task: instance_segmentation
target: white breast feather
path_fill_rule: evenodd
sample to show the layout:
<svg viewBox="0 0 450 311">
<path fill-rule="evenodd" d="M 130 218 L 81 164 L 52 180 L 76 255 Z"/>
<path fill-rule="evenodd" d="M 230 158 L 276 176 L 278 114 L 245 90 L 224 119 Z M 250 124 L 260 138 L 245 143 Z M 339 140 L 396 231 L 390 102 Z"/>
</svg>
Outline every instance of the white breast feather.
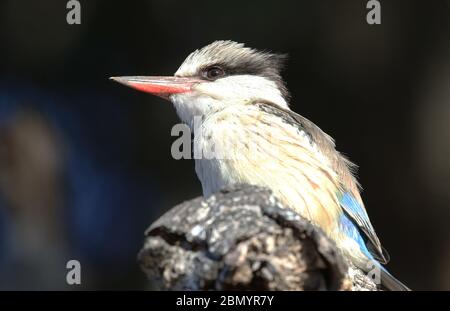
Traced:
<svg viewBox="0 0 450 311">
<path fill-rule="evenodd" d="M 201 130 L 195 138 L 195 142 L 201 149 L 206 150 L 214 144 L 222 159 L 202 159 L 196 160 L 196 172 L 202 184 L 204 195 L 208 196 L 226 186 L 237 183 L 247 183 L 270 188 L 284 203 L 314 223 L 318 224 L 326 231 L 334 231 L 340 208 L 337 196 L 339 181 L 328 160 L 309 139 L 306 135 L 293 126 L 286 124 L 279 118 L 263 112 L 251 105 L 234 105 L 208 117 L 202 125 Z"/>
</svg>

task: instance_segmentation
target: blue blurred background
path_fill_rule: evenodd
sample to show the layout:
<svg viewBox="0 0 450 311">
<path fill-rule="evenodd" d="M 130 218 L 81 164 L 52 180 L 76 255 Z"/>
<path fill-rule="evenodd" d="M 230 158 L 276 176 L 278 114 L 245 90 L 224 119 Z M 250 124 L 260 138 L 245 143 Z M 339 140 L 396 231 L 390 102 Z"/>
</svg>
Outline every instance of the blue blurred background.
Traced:
<svg viewBox="0 0 450 311">
<path fill-rule="evenodd" d="M 81 25 L 67 25 L 66 1 L 0 0 L 0 289 L 151 289 L 137 265 L 136 255 L 142 245 L 144 229 L 166 210 L 178 203 L 201 194 L 191 160 L 173 160 L 170 153 L 172 125 L 179 122 L 172 106 L 160 99 L 136 92 L 108 81 L 110 75 L 171 75 L 191 51 L 218 39 L 232 39 L 257 48 L 289 53 L 290 57 L 284 76 L 293 95 L 292 109 L 311 119 L 337 140 L 338 148 L 360 166 L 359 178 L 364 188 L 363 196 L 376 231 L 393 258 L 387 268 L 413 289 L 450 289 L 450 72 L 450 1 L 381 1 L 382 25 L 371 26 L 366 23 L 366 1 L 265 1 L 247 2 L 232 0 L 219 2 L 203 1 L 81 1 Z M 74 287 L 66 284 L 66 261 L 78 259 L 82 267 L 82 286 Z"/>
</svg>

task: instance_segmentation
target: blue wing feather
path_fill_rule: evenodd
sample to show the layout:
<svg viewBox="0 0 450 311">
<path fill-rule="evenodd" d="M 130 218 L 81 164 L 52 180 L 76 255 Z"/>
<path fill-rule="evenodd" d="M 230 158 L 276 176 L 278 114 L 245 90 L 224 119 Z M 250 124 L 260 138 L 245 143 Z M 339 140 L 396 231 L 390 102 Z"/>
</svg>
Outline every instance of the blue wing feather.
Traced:
<svg viewBox="0 0 450 311">
<path fill-rule="evenodd" d="M 387 263 L 388 259 L 388 254 L 384 251 L 372 225 L 370 222 L 368 215 L 365 209 L 355 198 L 351 193 L 347 192 L 341 196 L 340 203 L 346 215 L 351 222 L 355 225 L 359 232 L 357 233 L 360 238 L 362 233 L 365 238 L 364 248 L 368 249 L 375 259 L 376 259 L 382 263 Z M 346 228 L 347 227 L 349 231 L 348 233 L 354 235 L 353 228 L 347 224 Z M 356 237 L 356 239 L 359 244 L 360 242 Z"/>
<path fill-rule="evenodd" d="M 366 257 L 371 259 L 373 257 L 369 251 L 366 246 L 366 242 L 363 238 L 360 232 L 360 231 L 351 219 L 345 214 L 343 214 L 340 218 L 340 224 L 341 230 L 343 230 L 345 234 L 353 240 L 356 241 L 359 246 L 361 251 Z"/>
</svg>

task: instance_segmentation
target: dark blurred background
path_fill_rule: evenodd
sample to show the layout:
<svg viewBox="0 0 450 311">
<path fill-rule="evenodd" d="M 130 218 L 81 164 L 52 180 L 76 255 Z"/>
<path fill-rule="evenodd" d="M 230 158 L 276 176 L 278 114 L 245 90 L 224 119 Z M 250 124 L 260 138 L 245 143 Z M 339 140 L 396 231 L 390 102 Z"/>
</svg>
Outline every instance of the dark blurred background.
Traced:
<svg viewBox="0 0 450 311">
<path fill-rule="evenodd" d="M 338 148 L 360 166 L 359 178 L 364 188 L 363 196 L 377 232 L 392 258 L 387 269 L 413 289 L 450 290 L 450 1 L 381 1 L 381 25 L 367 25 L 366 20 L 366 1 L 256 1 L 252 3 L 241 1 L 119 1 L 81 0 L 81 25 L 67 25 L 66 1 L 0 0 L 0 289 L 144 289 L 149 287 L 136 262 L 136 255 L 142 245 L 144 229 L 166 210 L 178 203 L 201 194 L 201 187 L 195 175 L 193 160 L 173 160 L 170 153 L 172 125 L 179 122 L 172 106 L 163 100 L 122 87 L 107 80 L 112 75 L 168 75 L 174 73 L 188 53 L 217 39 L 232 39 L 256 48 L 289 53 L 290 57 L 284 76 L 293 95 L 292 108 L 313 121 L 336 139 Z M 82 267 L 82 286 L 66 285 L 66 261 L 78 259 Z"/>
</svg>

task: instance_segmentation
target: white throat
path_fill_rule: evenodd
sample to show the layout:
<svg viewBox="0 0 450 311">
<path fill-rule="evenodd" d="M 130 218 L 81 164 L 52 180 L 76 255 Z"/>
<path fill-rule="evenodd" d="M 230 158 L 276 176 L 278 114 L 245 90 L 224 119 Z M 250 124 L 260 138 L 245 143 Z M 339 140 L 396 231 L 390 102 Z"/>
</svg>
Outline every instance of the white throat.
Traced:
<svg viewBox="0 0 450 311">
<path fill-rule="evenodd" d="M 213 82 L 209 82 L 201 83 L 195 86 L 192 92 L 185 94 L 173 94 L 170 98 L 176 109 L 178 115 L 182 121 L 192 127 L 194 117 L 200 117 L 205 118 L 213 114 L 233 105 L 245 105 L 258 100 L 270 102 L 279 106 L 285 109 L 289 109 L 288 104 L 282 95 L 275 82 L 260 76 L 246 75 L 240 75 L 223 78 Z"/>
</svg>

